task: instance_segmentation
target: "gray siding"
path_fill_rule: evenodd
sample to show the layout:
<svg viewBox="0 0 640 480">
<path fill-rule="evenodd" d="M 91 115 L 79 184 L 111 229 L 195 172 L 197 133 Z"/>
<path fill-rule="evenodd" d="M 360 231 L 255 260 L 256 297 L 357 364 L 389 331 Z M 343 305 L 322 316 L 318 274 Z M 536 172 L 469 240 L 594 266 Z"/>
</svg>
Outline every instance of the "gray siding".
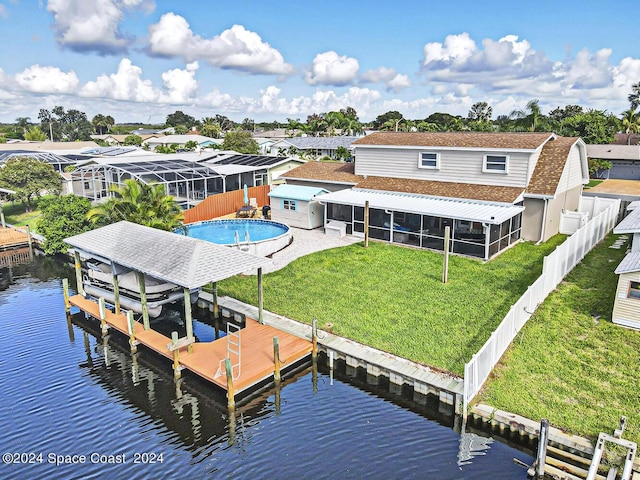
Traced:
<svg viewBox="0 0 640 480">
<path fill-rule="evenodd" d="M 582 185 L 582 172 L 579 148 L 574 144 L 570 152 L 562 174 L 558 184 L 557 193 L 563 192 L 568 190 L 572 190 Z"/>
<path fill-rule="evenodd" d="M 382 176 L 400 178 L 506 186 L 521 187 L 526 187 L 530 169 L 530 161 L 531 153 L 458 150 L 439 150 L 435 148 L 361 148 L 356 148 L 355 174 L 360 175 Z M 507 174 L 482 172 L 485 154 L 503 155 L 509 155 L 509 166 Z M 438 170 L 419 168 L 418 161 L 420 152 L 434 152 L 440 154 L 440 166 Z"/>
</svg>

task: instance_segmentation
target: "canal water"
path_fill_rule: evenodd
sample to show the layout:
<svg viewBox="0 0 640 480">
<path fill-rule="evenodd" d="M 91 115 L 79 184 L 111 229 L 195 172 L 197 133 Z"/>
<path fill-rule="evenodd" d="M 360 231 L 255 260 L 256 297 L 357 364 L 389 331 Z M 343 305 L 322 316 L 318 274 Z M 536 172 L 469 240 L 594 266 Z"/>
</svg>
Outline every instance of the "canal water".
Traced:
<svg viewBox="0 0 640 480">
<path fill-rule="evenodd" d="M 66 479 L 73 478 L 171 478 L 392 479 L 526 479 L 526 470 L 513 462 L 514 458 L 531 465 L 531 452 L 483 432 L 462 427 L 448 406 L 432 402 L 417 402 L 410 393 L 386 384 L 370 385 L 362 375 L 343 367 L 330 372 L 323 363 L 315 370 L 307 366 L 291 374 L 278 390 L 270 386 L 239 405 L 233 415 L 226 409 L 224 394 L 188 374 L 176 385 L 168 361 L 143 348 L 133 357 L 124 338 L 115 333 L 102 340 L 97 322 L 80 315 L 65 316 L 60 279 L 73 273 L 64 265 L 49 258 L 37 257 L 32 264 L 0 270 L 0 398 L 2 403 L 0 451 L 3 455 L 0 478 Z M 203 318 L 199 330 L 207 336 Z"/>
</svg>

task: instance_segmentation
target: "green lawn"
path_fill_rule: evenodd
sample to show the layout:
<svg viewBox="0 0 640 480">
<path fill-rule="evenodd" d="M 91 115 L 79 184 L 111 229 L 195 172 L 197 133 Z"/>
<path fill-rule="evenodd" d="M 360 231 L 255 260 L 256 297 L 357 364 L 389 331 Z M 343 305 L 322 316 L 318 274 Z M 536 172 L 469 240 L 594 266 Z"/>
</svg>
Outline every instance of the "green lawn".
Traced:
<svg viewBox="0 0 640 480">
<path fill-rule="evenodd" d="M 603 182 L 605 180 L 591 179 L 590 180 L 586 186 L 585 184 L 585 189 L 591 188 L 596 186 Z"/>
<path fill-rule="evenodd" d="M 24 226 L 28 224 L 32 232 L 36 232 L 37 222 L 41 214 L 41 212 L 35 208 L 30 212 L 25 212 L 26 208 L 24 204 L 17 202 L 13 203 L 3 203 L 2 208 L 6 223 L 17 227 Z"/>
<path fill-rule="evenodd" d="M 618 236 L 611 235 L 578 265 L 540 307 L 507 352 L 477 401 L 533 419 L 548 418 L 552 424 L 568 431 L 596 439 L 600 431 L 612 434 L 622 415 L 628 416 L 624 438 L 640 443 L 640 333 L 612 324 L 611 317 L 617 279 L 613 272 L 625 254 L 624 249 L 617 250 L 608 248 Z"/>
<path fill-rule="evenodd" d="M 564 240 L 565 236 L 557 236 L 540 246 L 523 242 L 487 263 L 454 256 L 450 258 L 449 280 L 447 284 L 441 283 L 443 254 L 374 242 L 366 249 L 360 244 L 319 252 L 299 259 L 279 271 L 264 275 L 264 309 L 310 324 L 315 317 L 321 329 L 330 322 L 334 333 L 400 356 L 462 375 L 465 364 L 484 343 L 512 305 L 541 273 L 542 259 Z M 219 294 L 227 295 L 257 306 L 257 280 L 255 276 L 237 276 L 219 283 Z"/>
</svg>

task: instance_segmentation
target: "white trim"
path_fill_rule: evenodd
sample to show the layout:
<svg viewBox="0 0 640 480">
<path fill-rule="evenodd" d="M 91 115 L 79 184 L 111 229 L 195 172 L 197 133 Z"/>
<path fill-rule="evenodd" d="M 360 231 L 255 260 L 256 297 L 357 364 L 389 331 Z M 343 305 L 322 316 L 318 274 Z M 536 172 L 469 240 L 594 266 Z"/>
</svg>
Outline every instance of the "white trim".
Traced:
<svg viewBox="0 0 640 480">
<path fill-rule="evenodd" d="M 433 151 L 421 151 L 418 155 L 418 169 L 440 170 L 440 153 Z M 422 160 L 432 161 L 436 162 L 434 166 L 424 165 Z M 423 155 L 432 155 L 436 157 L 433 159 L 423 159 Z"/>
<path fill-rule="evenodd" d="M 509 154 L 503 154 L 495 155 L 491 153 L 483 154 L 483 164 L 482 171 L 483 173 L 500 174 L 507 174 L 509 170 L 509 162 L 510 158 Z M 504 162 L 504 170 L 500 170 L 490 169 L 487 166 L 487 156 L 496 157 L 504 157 L 505 161 Z"/>
</svg>

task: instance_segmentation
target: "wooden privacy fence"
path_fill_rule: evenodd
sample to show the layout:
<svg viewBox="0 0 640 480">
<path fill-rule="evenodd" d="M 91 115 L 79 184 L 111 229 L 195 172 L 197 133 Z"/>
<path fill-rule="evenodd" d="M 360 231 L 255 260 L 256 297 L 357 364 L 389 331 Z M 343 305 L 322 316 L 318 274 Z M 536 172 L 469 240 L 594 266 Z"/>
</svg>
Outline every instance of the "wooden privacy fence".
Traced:
<svg viewBox="0 0 640 480">
<path fill-rule="evenodd" d="M 535 311 L 537 307 L 557 286 L 568 273 L 583 259 L 585 255 L 611 231 L 615 225 L 620 206 L 620 199 L 600 200 L 600 207 L 604 201 L 608 206 L 602 209 L 586 224 L 578 230 L 550 254 L 544 258 L 542 274 L 510 309 L 506 316 L 487 341 L 465 366 L 464 375 L 464 415 L 466 415 L 468 405 L 477 394 L 495 366 L 515 337 Z"/>
<path fill-rule="evenodd" d="M 244 204 L 244 189 L 229 192 L 211 195 L 196 206 L 184 212 L 184 224 L 207 220 L 237 212 Z M 255 198 L 258 206 L 270 205 L 270 198 L 268 194 L 270 190 L 270 185 L 268 185 L 253 187 L 248 188 L 248 199 Z"/>
</svg>

